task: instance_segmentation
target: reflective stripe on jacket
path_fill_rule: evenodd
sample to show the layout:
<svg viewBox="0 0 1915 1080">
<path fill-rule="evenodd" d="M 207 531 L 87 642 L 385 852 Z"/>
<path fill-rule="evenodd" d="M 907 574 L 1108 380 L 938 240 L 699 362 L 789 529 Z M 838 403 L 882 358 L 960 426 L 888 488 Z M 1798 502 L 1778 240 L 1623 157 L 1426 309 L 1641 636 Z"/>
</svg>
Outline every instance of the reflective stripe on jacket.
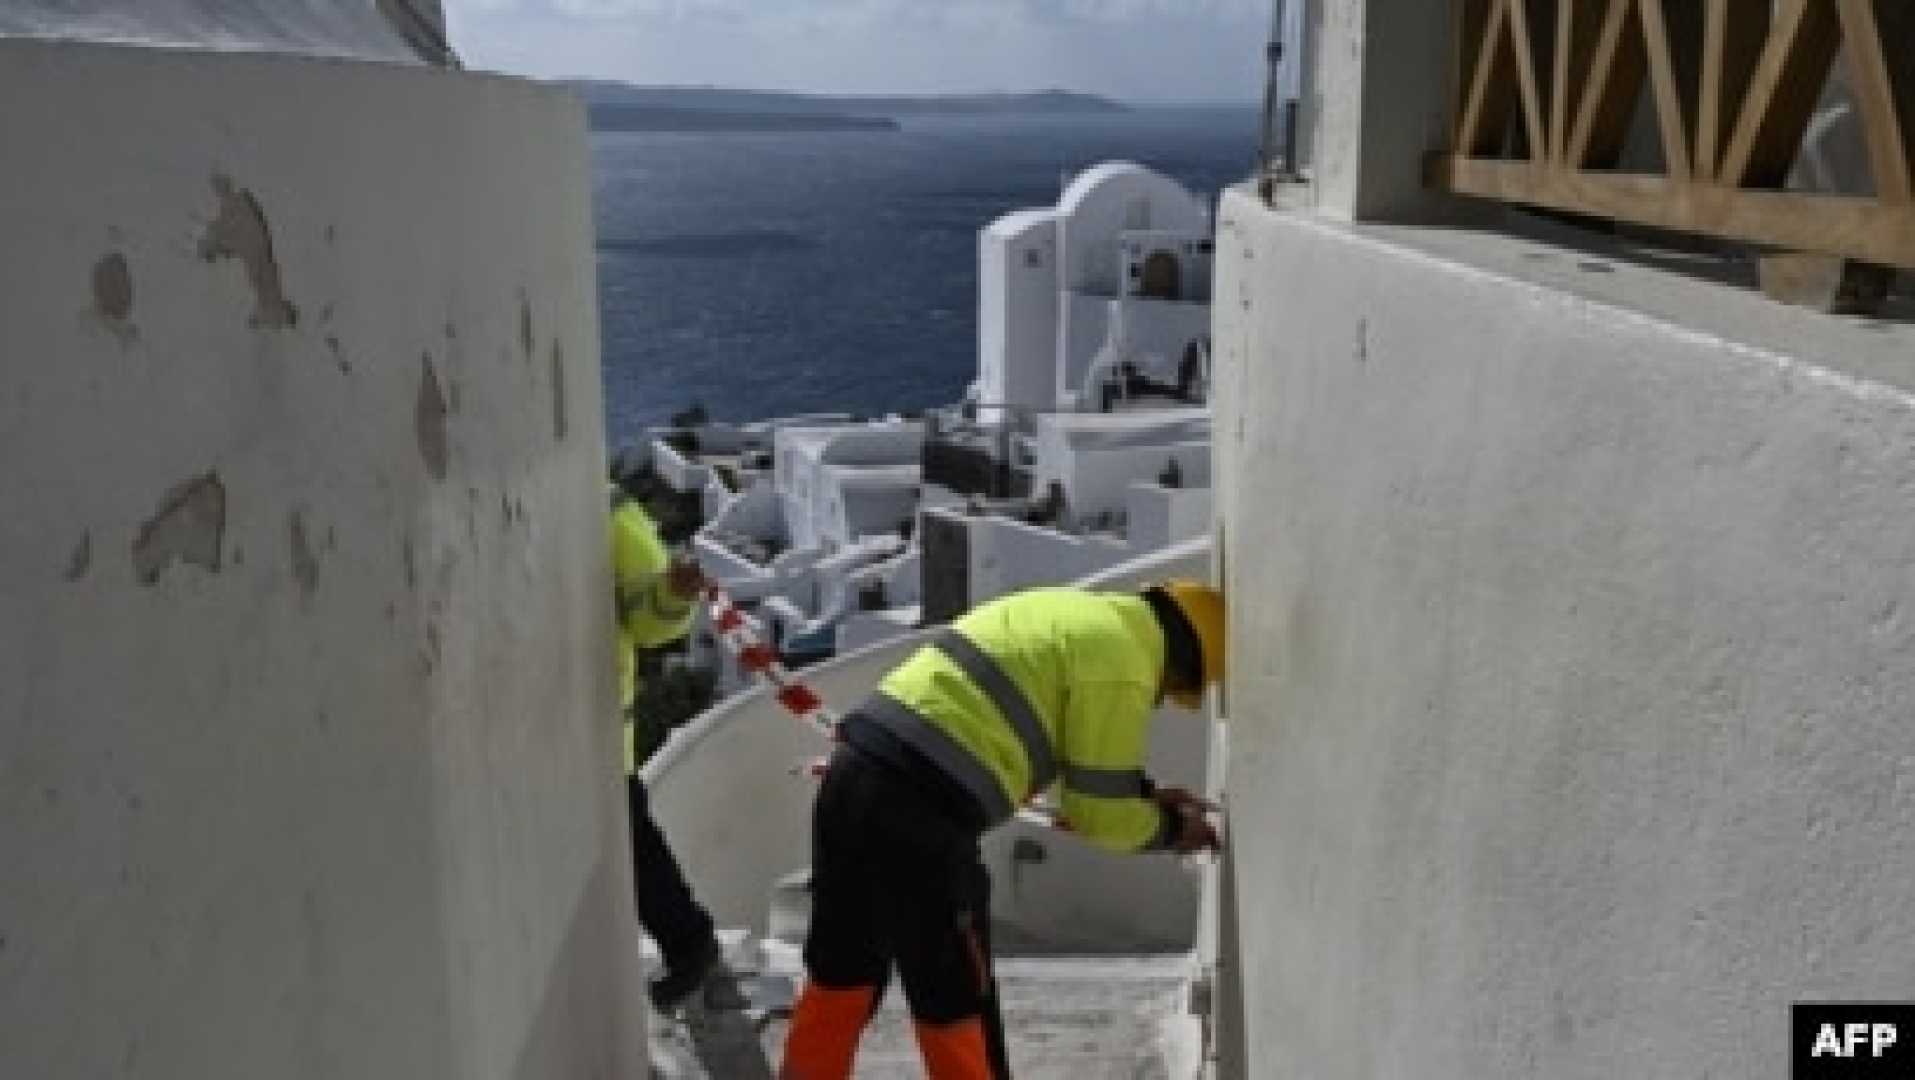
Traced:
<svg viewBox="0 0 1915 1080">
<path fill-rule="evenodd" d="M 614 487 L 609 527 L 617 620 L 617 664 L 622 710 L 625 714 L 625 762 L 628 775 L 636 772 L 636 734 L 631 710 L 637 695 L 636 649 L 657 647 L 682 637 L 688 630 L 694 610 L 690 602 L 671 595 L 666 572 L 671 560 L 652 520 L 640 504 Z"/>
<path fill-rule="evenodd" d="M 1028 797 L 1061 781 L 1061 810 L 1072 829 L 1099 846 L 1127 852 L 1163 843 L 1164 814 L 1149 796 L 1150 786 L 1143 769 L 1164 661 L 1165 639 L 1148 603 L 1138 595 L 1039 588 L 981 605 L 887 676 L 860 711 L 904 739 L 970 791 L 993 825 L 1007 818 Z"/>
</svg>

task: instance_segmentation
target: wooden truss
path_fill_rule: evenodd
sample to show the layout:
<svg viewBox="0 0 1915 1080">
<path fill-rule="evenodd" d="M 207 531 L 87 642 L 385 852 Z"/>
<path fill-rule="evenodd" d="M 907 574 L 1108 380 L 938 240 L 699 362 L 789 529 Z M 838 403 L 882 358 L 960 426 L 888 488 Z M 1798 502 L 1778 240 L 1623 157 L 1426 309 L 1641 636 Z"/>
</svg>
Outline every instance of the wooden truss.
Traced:
<svg viewBox="0 0 1915 1080">
<path fill-rule="evenodd" d="M 1450 191 L 1888 266 L 1915 268 L 1915 0 L 1456 0 L 1453 149 L 1434 160 L 1432 181 Z M 1858 196 L 1784 191 L 1784 186 L 1839 54 L 1846 56 L 1846 74 L 1867 147 L 1875 194 Z M 1664 172 L 1655 174 L 1617 172 L 1644 87 L 1650 92 Z"/>
</svg>

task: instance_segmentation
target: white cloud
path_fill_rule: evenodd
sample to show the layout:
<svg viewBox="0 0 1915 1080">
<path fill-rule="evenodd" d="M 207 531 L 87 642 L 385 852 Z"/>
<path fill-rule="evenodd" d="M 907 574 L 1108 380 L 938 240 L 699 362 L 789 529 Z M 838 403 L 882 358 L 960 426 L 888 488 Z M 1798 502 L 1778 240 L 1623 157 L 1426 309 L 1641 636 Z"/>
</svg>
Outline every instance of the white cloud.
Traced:
<svg viewBox="0 0 1915 1080">
<path fill-rule="evenodd" d="M 542 76 L 581 75 L 648 83 L 690 83 L 847 92 L 936 92 L 1061 86 L 1135 99 L 1257 100 L 1262 88 L 1262 30 L 1268 21 L 1266 0 L 519 0 L 446 0 L 454 40 L 471 65 Z"/>
</svg>

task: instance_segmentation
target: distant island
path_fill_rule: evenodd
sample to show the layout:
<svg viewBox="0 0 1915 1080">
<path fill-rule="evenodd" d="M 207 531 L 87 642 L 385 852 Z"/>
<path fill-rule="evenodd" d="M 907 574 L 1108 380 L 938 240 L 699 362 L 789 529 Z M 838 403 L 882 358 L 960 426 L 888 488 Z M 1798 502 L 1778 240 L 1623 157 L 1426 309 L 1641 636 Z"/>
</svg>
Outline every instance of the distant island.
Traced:
<svg viewBox="0 0 1915 1080">
<path fill-rule="evenodd" d="M 759 112 L 621 104 L 591 104 L 587 106 L 588 124 L 595 131 L 648 132 L 754 132 L 777 131 L 896 131 L 901 126 L 894 119 L 880 116 L 857 116 L 829 113 Z"/>
<path fill-rule="evenodd" d="M 700 87 L 657 87 L 601 81 L 564 82 L 587 106 L 589 123 L 594 130 L 614 131 L 729 132 L 780 131 L 897 131 L 899 116 L 917 116 L 1105 114 L 1129 111 L 1124 105 L 1098 96 L 1061 90 L 1008 94 L 851 96 L 806 94 Z"/>
</svg>

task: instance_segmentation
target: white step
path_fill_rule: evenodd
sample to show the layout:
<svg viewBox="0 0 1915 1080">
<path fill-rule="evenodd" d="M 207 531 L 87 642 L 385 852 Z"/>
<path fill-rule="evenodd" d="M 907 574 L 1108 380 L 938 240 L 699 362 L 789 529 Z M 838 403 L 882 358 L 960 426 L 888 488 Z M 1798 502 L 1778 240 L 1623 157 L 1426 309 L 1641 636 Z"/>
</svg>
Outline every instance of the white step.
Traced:
<svg viewBox="0 0 1915 1080">
<path fill-rule="evenodd" d="M 1062 957 L 1004 959 L 996 964 L 1013 1073 L 1024 1080 L 1103 1080 L 1127 1077 L 1184 1080 L 1198 1076 L 1201 1037 L 1197 1020 L 1185 1012 L 1194 963 L 1188 956 L 1078 958 Z M 745 1011 L 689 1009 L 676 1018 L 653 1017 L 654 1074 L 674 1080 L 748 1080 L 775 1075 L 786 1027 L 783 1013 L 803 978 L 797 946 L 781 941 L 756 942 L 737 932 L 722 934 L 750 1004 Z M 894 983 L 860 1046 L 857 1078 L 921 1077 L 922 1073 L 901 989 Z"/>
</svg>

